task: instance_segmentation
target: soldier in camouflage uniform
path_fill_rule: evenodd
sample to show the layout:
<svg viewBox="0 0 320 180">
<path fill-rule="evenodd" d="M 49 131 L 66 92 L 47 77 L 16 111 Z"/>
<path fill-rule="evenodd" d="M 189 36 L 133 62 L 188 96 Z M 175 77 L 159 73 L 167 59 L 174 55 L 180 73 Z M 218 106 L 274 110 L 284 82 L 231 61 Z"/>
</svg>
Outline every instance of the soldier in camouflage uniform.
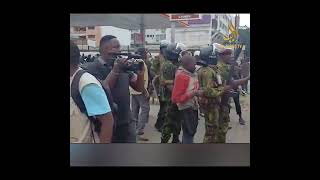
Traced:
<svg viewBox="0 0 320 180">
<path fill-rule="evenodd" d="M 227 76 L 225 76 L 226 71 L 222 71 L 225 69 L 219 69 L 216 57 L 217 53 L 219 58 L 219 53 L 224 51 L 223 46 L 221 45 L 213 45 L 200 50 L 200 62 L 203 66 L 198 71 L 198 76 L 200 88 L 204 91 L 204 96 L 199 97 L 199 103 L 201 111 L 204 113 L 205 119 L 205 134 L 203 142 L 206 143 L 221 143 L 223 138 L 225 136 L 226 132 L 225 128 L 228 127 L 228 120 L 225 114 L 220 114 L 226 110 L 221 111 L 221 97 L 225 95 L 231 88 L 239 86 L 238 82 L 232 82 L 231 85 L 226 85 L 222 82 L 225 82 Z M 225 120 L 222 122 L 221 120 Z"/>
<path fill-rule="evenodd" d="M 220 108 L 219 115 L 219 120 L 220 124 L 217 136 L 217 143 L 225 143 L 226 141 L 226 135 L 229 128 L 230 117 L 229 115 L 231 106 L 230 105 L 230 94 L 228 93 L 224 93 L 221 98 Z M 217 50 L 218 54 L 218 61 L 217 66 L 218 70 L 222 76 L 223 84 L 226 84 L 227 79 L 228 79 L 231 67 L 230 62 L 232 58 L 231 55 L 233 50 L 225 48 L 222 45 L 221 48 Z M 235 88 L 249 80 L 250 76 L 245 78 L 237 80 L 233 80 L 232 83 L 233 88 Z"/>
<path fill-rule="evenodd" d="M 164 112 L 165 107 L 165 103 L 160 97 L 160 70 L 164 61 L 165 61 L 164 54 L 164 49 L 171 43 L 165 40 L 162 40 L 160 43 L 160 51 L 159 55 L 155 57 L 156 58 L 152 60 L 151 72 L 155 75 L 154 76 L 152 83 L 156 92 L 158 99 L 159 99 L 160 109 L 158 113 L 158 115 L 157 120 L 155 124 L 155 128 L 160 132 L 161 132 L 164 120 L 165 113 Z"/>
<path fill-rule="evenodd" d="M 164 110 L 165 114 L 163 127 L 162 130 L 161 143 L 167 143 L 171 137 L 171 133 L 173 136 L 172 143 L 180 143 L 179 139 L 179 135 L 181 130 L 181 121 L 178 115 L 178 108 L 176 104 L 171 101 L 171 97 L 175 75 L 175 73 L 178 67 L 178 60 L 180 53 L 185 47 L 182 43 L 175 43 L 169 44 L 165 51 L 165 56 L 166 60 L 163 63 L 160 72 L 160 81 L 161 85 L 160 90 L 160 96 L 161 100 L 165 102 L 165 106 Z"/>
<path fill-rule="evenodd" d="M 202 66 L 198 71 L 198 77 L 200 89 L 204 90 L 204 95 L 201 97 L 199 97 L 199 101 L 200 109 L 204 114 L 205 122 L 205 133 L 203 143 L 217 143 L 217 135 L 219 131 L 219 112 L 220 106 L 219 106 L 221 99 L 221 95 L 232 88 L 229 86 L 223 87 L 221 77 L 218 70 L 216 66 L 217 59 L 212 56 L 215 52 L 213 47 L 209 46 L 200 50 L 200 63 Z"/>
</svg>

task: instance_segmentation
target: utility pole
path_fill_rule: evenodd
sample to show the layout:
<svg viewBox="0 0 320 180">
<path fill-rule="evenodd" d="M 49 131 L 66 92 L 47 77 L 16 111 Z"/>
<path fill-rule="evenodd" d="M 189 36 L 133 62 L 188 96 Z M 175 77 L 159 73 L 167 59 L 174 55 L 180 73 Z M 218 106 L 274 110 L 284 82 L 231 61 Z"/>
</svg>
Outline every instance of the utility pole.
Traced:
<svg viewBox="0 0 320 180">
<path fill-rule="evenodd" d="M 171 43 L 174 43 L 175 41 L 175 21 L 172 21 L 171 24 Z"/>
<path fill-rule="evenodd" d="M 144 14 L 141 14 L 141 21 L 140 28 L 140 32 L 142 39 L 142 46 L 145 47 L 145 31 L 144 18 Z"/>
</svg>

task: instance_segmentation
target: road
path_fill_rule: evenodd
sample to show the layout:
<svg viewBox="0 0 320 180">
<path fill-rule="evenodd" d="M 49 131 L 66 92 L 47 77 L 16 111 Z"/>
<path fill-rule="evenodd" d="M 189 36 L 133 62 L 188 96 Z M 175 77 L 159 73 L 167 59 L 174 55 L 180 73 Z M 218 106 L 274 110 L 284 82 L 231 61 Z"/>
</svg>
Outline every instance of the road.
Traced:
<svg viewBox="0 0 320 180">
<path fill-rule="evenodd" d="M 231 103 L 232 108 L 230 114 L 230 124 L 229 124 L 232 128 L 228 131 L 227 136 L 227 143 L 250 143 L 250 94 L 245 96 L 240 96 L 240 101 L 242 110 L 242 114 L 243 118 L 246 122 L 246 125 L 240 125 L 238 121 L 239 118 L 235 111 L 235 107 L 233 101 Z M 159 104 L 155 101 L 155 103 L 150 103 L 150 113 L 149 120 L 148 124 L 146 124 L 144 137 L 149 139 L 149 141 L 138 141 L 138 143 L 160 143 L 161 133 L 157 131 L 154 127 L 159 109 Z M 198 126 L 197 131 L 194 138 L 194 143 L 202 143 L 205 131 L 204 118 L 200 117 Z M 180 140 L 182 140 L 182 131 L 180 134 Z"/>
</svg>

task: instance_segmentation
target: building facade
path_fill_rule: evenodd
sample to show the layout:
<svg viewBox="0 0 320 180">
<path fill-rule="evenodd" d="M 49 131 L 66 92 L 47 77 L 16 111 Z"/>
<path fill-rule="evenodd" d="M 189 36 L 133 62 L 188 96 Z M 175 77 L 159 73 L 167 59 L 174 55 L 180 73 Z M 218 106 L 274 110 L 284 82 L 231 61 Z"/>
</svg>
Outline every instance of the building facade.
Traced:
<svg viewBox="0 0 320 180">
<path fill-rule="evenodd" d="M 166 29 L 146 29 L 145 32 L 145 44 L 148 45 L 155 45 L 159 44 L 161 40 L 166 40 L 167 38 Z M 131 45 L 138 45 L 142 44 L 142 38 L 140 34 L 140 30 L 131 30 Z"/>
<path fill-rule="evenodd" d="M 223 42 L 223 37 L 228 35 L 229 33 L 228 25 L 232 22 L 234 24 L 235 20 L 235 16 L 228 14 L 202 14 L 202 18 L 198 20 L 189 20 L 187 24 L 190 26 L 186 27 L 175 27 L 175 41 L 183 43 L 190 48 L 198 48 L 202 46 L 206 46 L 214 42 L 221 43 Z M 145 36 L 146 46 L 150 46 L 157 45 L 162 40 L 166 40 L 171 41 L 171 28 L 166 29 L 146 29 Z M 139 30 L 131 30 L 131 45 L 141 44 L 142 40 Z"/>
<path fill-rule="evenodd" d="M 101 38 L 101 27 L 99 26 L 89 26 L 85 27 L 77 26 L 72 26 L 74 27 L 70 27 L 70 36 L 79 47 L 81 50 L 85 49 L 89 49 L 89 47 L 94 48 L 98 47 L 99 46 L 99 42 Z"/>
</svg>

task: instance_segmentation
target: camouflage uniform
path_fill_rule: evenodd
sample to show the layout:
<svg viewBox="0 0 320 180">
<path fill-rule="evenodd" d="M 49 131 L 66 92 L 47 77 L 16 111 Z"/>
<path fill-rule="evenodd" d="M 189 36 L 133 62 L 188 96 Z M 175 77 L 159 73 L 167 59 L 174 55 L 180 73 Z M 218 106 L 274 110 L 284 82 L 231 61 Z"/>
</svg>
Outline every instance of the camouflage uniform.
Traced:
<svg viewBox="0 0 320 180">
<path fill-rule="evenodd" d="M 176 104 L 171 102 L 171 94 L 172 92 L 165 86 L 168 85 L 173 85 L 175 74 L 177 67 L 177 66 L 172 63 L 172 62 L 168 60 L 164 60 L 161 66 L 160 75 L 160 99 L 165 103 L 164 110 L 165 115 L 164 118 L 164 122 L 162 132 L 161 142 L 163 143 L 167 143 L 171 136 L 171 132 L 173 135 L 173 141 L 171 142 L 178 142 L 178 138 L 181 130 L 181 122 L 177 116 L 178 114 L 178 108 Z"/>
<path fill-rule="evenodd" d="M 199 101 L 200 109 L 204 114 L 205 120 L 205 133 L 203 143 L 214 143 L 218 142 L 218 135 L 220 126 L 221 126 L 219 122 L 219 115 L 220 107 L 219 105 L 221 101 L 221 95 L 224 87 L 218 84 L 217 76 L 219 72 L 217 68 L 205 67 L 201 67 L 198 71 L 198 76 L 200 88 L 204 90 L 204 95 L 203 97 L 199 97 Z"/>
<path fill-rule="evenodd" d="M 230 97 L 226 94 L 225 94 L 220 98 L 226 100 L 220 104 L 220 110 L 219 114 L 220 114 L 219 120 L 220 124 L 219 130 L 217 138 L 217 143 L 225 143 L 226 141 L 226 135 L 229 128 L 230 117 L 229 115 L 231 106 L 230 105 Z M 220 62 L 218 62 L 217 67 L 219 71 L 221 73 L 222 79 L 224 80 L 223 84 L 227 83 L 225 82 L 229 75 L 230 69 L 230 65 Z"/>
<path fill-rule="evenodd" d="M 147 67 L 148 71 L 148 82 L 147 91 L 149 92 L 150 96 L 151 96 L 154 90 L 153 86 L 152 85 L 152 81 L 154 77 L 152 71 L 151 72 L 152 63 L 153 59 L 150 58 L 146 60 L 145 63 Z"/>
<path fill-rule="evenodd" d="M 165 60 L 165 58 L 161 55 L 155 57 L 152 62 L 151 71 L 155 76 L 153 80 L 153 85 L 156 93 L 159 100 L 160 108 L 157 116 L 157 120 L 155 124 L 155 127 L 160 131 L 161 131 L 164 121 L 165 113 L 164 111 L 165 107 L 165 103 L 161 100 L 160 95 L 160 72 L 161 66 Z"/>
<path fill-rule="evenodd" d="M 156 55 L 155 59 L 152 60 L 151 71 L 155 76 L 154 78 L 154 82 L 157 94 L 159 97 L 160 89 L 160 70 L 161 66 L 165 60 L 163 56 L 161 55 L 157 56 Z"/>
</svg>

